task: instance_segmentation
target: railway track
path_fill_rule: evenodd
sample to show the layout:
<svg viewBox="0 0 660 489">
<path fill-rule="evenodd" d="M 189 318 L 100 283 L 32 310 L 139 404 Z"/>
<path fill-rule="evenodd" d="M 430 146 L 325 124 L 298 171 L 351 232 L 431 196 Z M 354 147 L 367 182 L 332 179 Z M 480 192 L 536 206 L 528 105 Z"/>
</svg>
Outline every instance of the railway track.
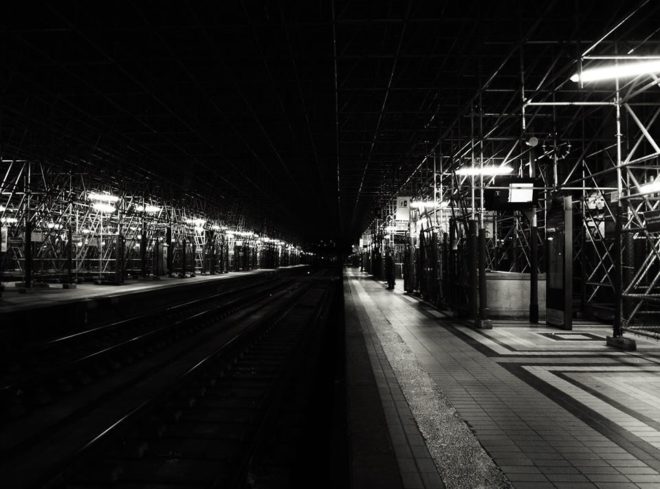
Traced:
<svg viewBox="0 0 660 489">
<path fill-rule="evenodd" d="M 246 480 L 250 460 L 245 455 L 253 452 L 276 398 L 281 395 L 283 383 L 293 370 L 295 355 L 311 326 L 320 323 L 329 306 L 332 288 L 330 279 L 318 278 L 314 279 L 298 279 L 278 286 L 277 293 L 272 290 L 248 305 L 244 302 L 238 311 L 208 318 L 208 325 L 198 333 L 178 343 L 178 354 L 165 355 L 170 349 L 157 352 L 142 362 L 135 362 L 113 376 L 104 388 L 97 386 L 89 390 L 80 409 L 69 408 L 68 413 L 45 430 L 40 429 L 13 446 L 3 442 L 0 475 L 12 487 L 186 487 L 213 487 L 219 484 L 239 487 Z M 190 318 L 177 320 L 200 320 L 204 312 L 197 312 Z M 141 374 L 136 375 L 138 363 L 143 364 Z M 27 424 L 19 430 L 25 434 Z"/>
<path fill-rule="evenodd" d="M 0 379 L 0 397 L 5 410 L 3 418 L 8 421 L 59 400 L 91 383 L 95 378 L 104 377 L 153 353 L 162 349 L 186 336 L 190 336 L 245 306 L 283 287 L 288 283 L 287 279 L 260 281 L 229 290 L 176 304 L 159 311 L 153 311 L 30 345 L 25 350 L 17 352 L 11 369 L 5 368 Z"/>
</svg>

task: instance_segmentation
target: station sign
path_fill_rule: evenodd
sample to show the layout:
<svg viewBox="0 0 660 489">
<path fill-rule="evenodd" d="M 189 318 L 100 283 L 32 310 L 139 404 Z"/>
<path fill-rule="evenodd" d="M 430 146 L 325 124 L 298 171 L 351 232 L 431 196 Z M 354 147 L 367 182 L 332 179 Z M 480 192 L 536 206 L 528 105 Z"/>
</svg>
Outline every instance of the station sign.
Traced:
<svg viewBox="0 0 660 489">
<path fill-rule="evenodd" d="M 411 196 L 400 196 L 396 198 L 396 210 L 395 221 L 399 222 L 400 221 L 408 222 L 410 219 L 410 206 Z"/>
<path fill-rule="evenodd" d="M 409 225 L 409 221 L 405 220 L 396 220 L 395 223 L 395 229 L 397 232 L 401 231 L 405 232 L 408 231 Z"/>
</svg>

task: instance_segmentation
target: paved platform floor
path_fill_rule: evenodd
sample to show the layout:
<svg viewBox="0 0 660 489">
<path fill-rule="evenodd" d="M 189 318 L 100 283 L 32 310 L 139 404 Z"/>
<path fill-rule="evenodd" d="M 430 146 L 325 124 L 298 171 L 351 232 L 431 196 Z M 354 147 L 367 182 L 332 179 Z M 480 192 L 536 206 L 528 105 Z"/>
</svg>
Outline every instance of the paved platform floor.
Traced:
<svg viewBox="0 0 660 489">
<path fill-rule="evenodd" d="M 5 312 L 29 308 L 40 307 L 79 301 L 85 299 L 115 296 L 145 292 L 161 288 L 184 286 L 204 282 L 222 280 L 233 277 L 252 275 L 273 271 L 264 269 L 239 272 L 232 272 L 216 275 L 198 275 L 194 277 L 182 278 L 175 278 L 163 277 L 157 280 L 131 280 L 121 285 L 99 285 L 91 283 L 78 284 L 75 289 L 64 289 L 59 285 L 54 284 L 47 288 L 36 288 L 26 293 L 22 292 L 12 283 L 4 283 L 5 288 L 0 299 L 0 312 Z"/>
<path fill-rule="evenodd" d="M 447 488 L 507 487 L 506 479 L 515 488 L 598 488 L 603 489 L 660 488 L 660 342 L 637 336 L 638 352 L 622 352 L 606 347 L 605 337 L 612 329 L 601 325 L 577 324 L 571 332 L 513 321 L 496 321 L 492 330 L 476 330 L 456 322 L 402 292 L 399 286 L 393 291 L 354 268 L 346 269 L 346 297 L 361 321 L 363 331 L 372 339 L 371 365 L 375 372 L 382 372 L 379 389 L 398 462 L 407 488 L 443 487 L 442 478 Z M 493 473 L 492 461 L 503 478 Z M 476 449 L 467 437 L 479 445 Z"/>
</svg>

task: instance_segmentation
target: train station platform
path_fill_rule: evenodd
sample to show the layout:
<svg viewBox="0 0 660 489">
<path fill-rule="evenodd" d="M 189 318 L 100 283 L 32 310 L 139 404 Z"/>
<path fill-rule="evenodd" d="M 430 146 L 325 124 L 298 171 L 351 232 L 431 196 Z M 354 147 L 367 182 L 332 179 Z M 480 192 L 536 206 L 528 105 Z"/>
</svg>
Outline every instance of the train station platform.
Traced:
<svg viewBox="0 0 660 489">
<path fill-rule="evenodd" d="M 393 291 L 354 268 L 345 269 L 345 292 L 347 331 L 351 323 L 361 330 L 382 406 L 389 443 L 405 488 L 432 488 L 513 487 L 521 489 L 543 488 L 641 489 L 660 488 L 660 342 L 637 336 L 637 352 L 623 352 L 606 347 L 605 338 L 612 330 L 606 326 L 582 323 L 567 331 L 515 321 L 496 321 L 492 330 L 478 330 L 447 317 L 435 309 L 402 292 L 400 285 Z"/>
</svg>

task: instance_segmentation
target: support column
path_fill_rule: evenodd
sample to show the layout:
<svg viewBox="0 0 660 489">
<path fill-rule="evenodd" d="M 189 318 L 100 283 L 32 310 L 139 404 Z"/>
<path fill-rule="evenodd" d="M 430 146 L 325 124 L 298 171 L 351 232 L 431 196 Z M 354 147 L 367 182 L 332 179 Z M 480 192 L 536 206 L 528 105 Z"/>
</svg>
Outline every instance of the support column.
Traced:
<svg viewBox="0 0 660 489">
<path fill-rule="evenodd" d="M 30 219 L 30 212 L 28 208 L 25 214 L 25 228 L 24 251 L 24 285 L 25 289 L 31 289 L 33 284 L 33 267 L 32 244 L 32 223 Z"/>
<path fill-rule="evenodd" d="M 484 157 L 483 107 L 482 100 L 482 92 L 480 91 L 478 97 L 479 121 L 479 165 L 480 169 L 479 180 L 479 207 L 478 222 L 479 226 L 478 237 L 478 266 L 479 288 L 479 316 L 476 326 L 483 329 L 492 329 L 492 324 L 488 317 L 487 281 L 486 270 L 487 255 L 486 240 L 486 233 L 484 221 L 485 207 Z M 479 74 L 481 74 L 481 64 L 479 64 Z M 473 202 L 473 216 L 475 211 Z"/>
<path fill-rule="evenodd" d="M 631 284 L 635 274 L 635 254 L 633 234 L 629 232 L 623 234 L 622 239 L 623 244 L 622 257 L 622 289 L 625 290 L 627 286 L 626 284 Z M 631 314 L 634 306 L 634 300 L 629 298 L 623 297 L 622 312 L 622 322 L 627 321 Z"/>
<path fill-rule="evenodd" d="M 183 238 L 182 243 L 182 261 L 181 278 L 185 278 L 186 274 L 187 262 L 186 264 L 187 258 L 187 243 L 186 238 Z"/>
<path fill-rule="evenodd" d="M 76 284 L 74 283 L 73 272 L 73 232 L 71 226 L 68 226 L 67 231 L 66 263 L 67 272 L 67 276 L 66 281 L 63 285 L 63 288 L 68 289 L 76 288 Z"/>
<path fill-rule="evenodd" d="M 451 277 L 450 261 L 449 256 L 450 253 L 449 236 L 448 232 L 442 232 L 442 256 L 443 278 L 443 292 L 444 302 L 443 306 L 446 308 L 451 302 L 451 296 L 453 287 Z"/>
<path fill-rule="evenodd" d="M 8 253 L 8 235 L 9 231 L 7 226 L 0 221 L 0 300 L 4 289 L 4 285 L 2 284 L 4 276 L 4 271 L 6 256 Z"/>
<path fill-rule="evenodd" d="M 536 325 L 539 321 L 538 288 L 538 231 L 537 224 L 536 207 L 533 206 L 530 217 L 530 263 L 530 292 L 529 315 L 529 322 Z"/>
<path fill-rule="evenodd" d="M 124 283 L 125 261 L 125 237 L 121 233 L 117 235 L 116 254 L 115 281 L 114 279 L 115 284 L 120 285 Z"/>
<path fill-rule="evenodd" d="M 623 334 L 622 319 L 622 310 L 623 306 L 622 293 L 623 288 L 622 271 L 623 264 L 622 257 L 622 207 L 620 201 L 616 203 L 615 212 L 615 228 L 614 247 L 613 251 L 614 255 L 614 268 L 612 272 L 614 280 L 614 312 L 613 337 L 621 337 Z"/>
<path fill-rule="evenodd" d="M 172 230 L 171 225 L 166 228 L 166 243 L 168 248 L 167 261 L 167 272 L 168 276 L 172 277 L 174 273 L 173 266 L 173 256 L 174 252 L 172 244 Z"/>
<path fill-rule="evenodd" d="M 457 271 L 457 226 L 454 218 L 450 218 L 449 225 L 449 251 L 448 249 L 450 264 L 450 279 L 452 283 L 457 284 L 459 279 Z M 450 296 L 450 307 L 456 312 L 460 305 L 456 295 L 461 291 L 458 287 L 452 287 Z"/>
<path fill-rule="evenodd" d="M 160 267 L 161 263 L 161 257 L 160 259 L 161 251 L 161 244 L 157 235 L 156 235 L 154 240 L 153 255 L 152 265 L 153 271 L 154 279 L 160 279 L 161 271 Z"/>
<path fill-rule="evenodd" d="M 614 312 L 613 335 L 606 338 L 606 345 L 626 350 L 636 350 L 636 341 L 623 337 L 623 275 L 622 242 L 623 221 L 625 217 L 621 199 L 623 195 L 622 164 L 621 100 L 620 95 L 619 79 L 617 77 L 616 82 L 615 108 L 616 110 L 616 146 L 617 154 L 616 163 L 617 191 L 614 211 L 615 215 L 614 262 L 613 274 L 614 290 Z"/>
<path fill-rule="evenodd" d="M 487 293 L 487 283 L 486 266 L 487 258 L 486 235 L 486 231 L 482 226 L 479 230 L 478 239 L 478 254 L 479 288 L 479 314 L 477 326 L 482 329 L 492 329 L 492 323 L 488 317 L 489 315 Z"/>
<path fill-rule="evenodd" d="M 564 213 L 564 264 L 563 268 L 564 302 L 565 311 L 564 314 L 564 328 L 568 330 L 572 330 L 573 302 L 573 221 L 572 196 L 565 196 L 563 201 Z"/>
<path fill-rule="evenodd" d="M 209 272 L 211 275 L 215 275 L 215 232 L 212 230 L 208 230 L 206 236 L 207 242 L 207 246 L 209 258 Z"/>
<path fill-rule="evenodd" d="M 468 314 L 474 325 L 478 326 L 479 313 L 478 296 L 478 259 L 477 236 L 477 224 L 476 220 L 469 220 L 468 238 L 467 242 L 468 246 L 468 296 L 469 300 L 468 307 Z"/>
<path fill-rule="evenodd" d="M 146 220 L 143 216 L 141 234 L 140 252 L 141 256 L 141 273 L 143 278 L 146 278 L 148 274 L 147 269 L 147 229 Z"/>
</svg>

